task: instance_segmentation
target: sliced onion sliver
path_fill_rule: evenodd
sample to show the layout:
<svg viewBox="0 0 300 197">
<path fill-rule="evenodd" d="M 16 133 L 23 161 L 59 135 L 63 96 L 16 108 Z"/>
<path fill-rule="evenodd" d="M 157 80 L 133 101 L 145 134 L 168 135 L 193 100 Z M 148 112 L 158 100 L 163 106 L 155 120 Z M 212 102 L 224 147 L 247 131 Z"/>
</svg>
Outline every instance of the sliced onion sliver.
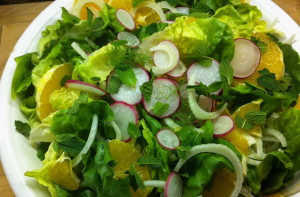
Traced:
<svg viewBox="0 0 300 197">
<path fill-rule="evenodd" d="M 273 136 L 278 139 L 282 146 L 283 147 L 287 147 L 287 143 L 286 139 L 282 133 L 277 130 L 276 130 L 272 128 L 267 128 L 264 132 L 264 134 L 271 136 Z"/>
<path fill-rule="evenodd" d="M 88 83 L 76 80 L 68 80 L 67 82 L 66 80 L 65 86 L 68 88 L 74 89 L 87 92 L 88 93 L 90 93 L 96 96 L 103 96 L 107 93 L 104 90 L 98 87 Z"/>
<path fill-rule="evenodd" d="M 82 155 L 86 154 L 88 152 L 92 145 L 95 138 L 97 132 L 98 122 L 98 116 L 95 114 L 94 114 L 92 119 L 92 123 L 89 135 L 87 141 L 85 145 L 78 155 L 72 160 L 72 167 L 74 167 L 78 165 L 82 159 Z"/>
<path fill-rule="evenodd" d="M 159 16 L 162 22 L 165 22 L 166 21 L 166 17 L 162 9 L 154 2 L 149 1 L 146 1 L 139 3 L 137 7 L 133 8 L 131 11 L 131 15 L 134 16 L 136 14 L 137 10 L 143 7 L 148 7 L 154 10 Z"/>
<path fill-rule="evenodd" d="M 170 5 L 167 1 L 162 1 L 156 4 L 162 9 L 167 9 L 171 11 L 173 13 L 177 13 L 178 12 L 176 8 L 175 7 Z"/>
<path fill-rule="evenodd" d="M 193 147 L 188 151 L 186 153 L 186 158 L 184 159 L 180 159 L 176 166 L 175 167 L 174 172 L 178 172 L 185 162 L 192 157 L 197 154 L 202 153 L 214 153 L 219 154 L 223 156 L 229 160 L 232 164 L 235 170 L 236 178 L 235 186 L 231 194 L 231 197 L 237 197 L 239 194 L 241 190 L 243 181 L 243 169 L 240 161 L 236 154 L 229 148 L 227 146 L 220 144 L 204 144 L 200 145 L 197 145 Z"/>
</svg>

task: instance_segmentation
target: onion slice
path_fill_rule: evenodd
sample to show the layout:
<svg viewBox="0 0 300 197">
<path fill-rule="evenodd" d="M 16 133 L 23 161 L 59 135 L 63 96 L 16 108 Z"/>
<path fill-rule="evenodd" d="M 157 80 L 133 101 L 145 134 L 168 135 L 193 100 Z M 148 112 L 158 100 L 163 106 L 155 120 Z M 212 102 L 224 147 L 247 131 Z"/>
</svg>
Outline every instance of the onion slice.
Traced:
<svg viewBox="0 0 300 197">
<path fill-rule="evenodd" d="M 223 156 L 229 160 L 232 164 L 235 170 L 236 176 L 235 186 L 231 194 L 231 197 L 237 197 L 239 194 L 242 188 L 243 178 L 243 170 L 242 165 L 238 157 L 237 156 L 231 149 L 224 145 L 220 144 L 203 144 L 201 145 L 197 145 L 193 147 L 188 151 L 187 150 L 185 159 L 180 159 L 176 166 L 175 167 L 174 172 L 178 172 L 185 162 L 192 157 L 197 154 L 202 153 L 214 153 L 219 154 Z"/>
<path fill-rule="evenodd" d="M 138 9 L 145 7 L 151 8 L 151 9 L 157 13 L 163 23 L 164 22 L 166 21 L 166 17 L 162 9 L 154 2 L 149 1 L 145 1 L 140 3 L 139 3 L 137 7 L 134 8 L 130 11 L 132 16 L 136 16 L 135 15 Z"/>
</svg>

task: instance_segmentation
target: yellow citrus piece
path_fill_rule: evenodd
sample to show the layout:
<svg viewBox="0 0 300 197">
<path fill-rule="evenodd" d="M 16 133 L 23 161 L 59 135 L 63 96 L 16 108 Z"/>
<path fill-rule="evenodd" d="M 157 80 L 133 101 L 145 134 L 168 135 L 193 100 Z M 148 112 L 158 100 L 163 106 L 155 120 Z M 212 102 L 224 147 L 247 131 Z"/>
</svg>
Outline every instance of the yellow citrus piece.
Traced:
<svg viewBox="0 0 300 197">
<path fill-rule="evenodd" d="M 161 21 L 160 17 L 159 16 L 152 8 L 146 7 L 140 7 L 136 12 L 134 16 L 134 19 L 136 23 L 136 25 L 140 25 L 143 26 L 148 25 L 155 22 L 160 21 Z"/>
<path fill-rule="evenodd" d="M 116 9 L 125 9 L 126 11 L 130 11 L 132 8 L 132 0 L 107 0 L 107 4 Z"/>
<path fill-rule="evenodd" d="M 236 175 L 232 172 L 226 168 L 222 168 L 214 173 L 214 174 L 211 186 L 208 190 L 204 190 L 203 195 L 203 197 L 223 197 L 230 196 L 233 190 L 235 185 Z"/>
<path fill-rule="evenodd" d="M 252 129 L 248 130 L 241 129 L 236 126 L 234 130 L 226 136 L 222 137 L 227 140 L 233 144 L 238 150 L 240 153 L 244 155 L 248 155 L 248 151 L 251 144 L 249 144 L 249 138 L 251 137 L 250 135 L 254 136 L 261 137 L 262 129 L 261 131 L 261 126 L 257 125 L 255 125 Z M 261 100 L 257 100 L 259 101 L 254 101 L 250 103 L 248 103 L 240 107 L 231 115 L 234 121 L 237 116 L 239 116 L 244 119 L 245 114 L 250 111 L 259 110 L 260 106 Z"/>
<path fill-rule="evenodd" d="M 72 72 L 72 68 L 71 65 L 67 64 L 61 64 L 63 65 L 58 65 L 54 66 L 44 74 L 37 87 L 36 95 L 37 109 L 37 114 L 40 120 L 42 120 L 45 118 L 54 111 L 51 104 L 49 102 L 49 98 L 52 93 L 56 90 L 60 89 L 61 87 L 60 83 L 63 77 L 67 75 L 71 76 Z"/>
<path fill-rule="evenodd" d="M 300 96 L 299 94 L 298 99 L 296 105 L 293 107 L 300 110 Z"/>
<path fill-rule="evenodd" d="M 117 140 L 110 140 L 109 143 L 109 147 L 112 158 L 114 158 L 116 162 L 116 164 L 113 168 L 114 176 L 115 179 L 120 179 L 125 177 L 129 175 L 125 173 L 125 172 L 130 170 L 131 166 L 134 164 L 139 175 L 142 180 L 148 180 L 150 179 L 150 175 L 148 167 L 144 166 L 140 166 L 136 163 L 141 156 L 140 152 L 136 149 L 132 143 L 128 143 Z M 147 196 L 148 194 L 151 190 L 147 189 L 143 190 L 139 189 L 136 191 L 131 190 L 132 196 Z"/>
<path fill-rule="evenodd" d="M 262 42 L 263 42 L 267 45 L 266 48 L 266 52 L 261 55 L 261 59 L 259 64 L 257 68 L 254 73 L 247 78 L 243 79 L 234 79 L 234 85 L 237 85 L 241 83 L 246 82 L 256 84 L 258 83 L 256 81 L 259 76 L 262 76 L 257 72 L 264 69 L 265 68 L 267 68 L 270 72 L 275 74 L 277 80 L 281 79 L 283 77 L 285 68 L 284 65 L 283 58 L 283 54 L 281 50 L 278 45 L 274 42 L 272 40 L 270 37 L 263 33 L 254 33 L 253 36 Z"/>
<path fill-rule="evenodd" d="M 60 185 L 64 188 L 70 190 L 77 190 L 79 187 L 79 182 L 77 177 L 74 177 L 74 173 L 73 173 L 71 164 L 70 160 L 65 160 L 61 162 L 56 162 L 52 169 L 49 171 L 48 175 L 51 180 Z"/>
<path fill-rule="evenodd" d="M 99 16 L 99 12 L 101 11 L 103 6 L 108 0 L 75 0 L 72 8 L 71 13 L 77 16 L 82 20 L 86 20 L 87 18 L 87 8 L 91 10 L 96 17 Z"/>
<path fill-rule="evenodd" d="M 284 197 L 282 194 L 278 193 L 274 194 L 265 196 L 262 197 Z"/>
</svg>

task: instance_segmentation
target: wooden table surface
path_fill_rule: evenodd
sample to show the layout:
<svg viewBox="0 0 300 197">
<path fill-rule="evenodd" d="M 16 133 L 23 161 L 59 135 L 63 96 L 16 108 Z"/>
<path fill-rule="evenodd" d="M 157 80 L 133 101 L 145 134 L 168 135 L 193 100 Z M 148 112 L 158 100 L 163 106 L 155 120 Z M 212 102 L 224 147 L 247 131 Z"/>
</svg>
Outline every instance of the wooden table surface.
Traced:
<svg viewBox="0 0 300 197">
<path fill-rule="evenodd" d="M 7 59 L 13 47 L 18 39 L 22 33 L 34 18 L 44 9 L 52 2 L 42 2 L 40 3 L 34 3 L 20 4 L 0 6 L 0 76 L 1 76 Z M 276 3 L 284 10 L 300 25 L 300 0 L 272 0 Z M 14 195 L 8 183 L 6 178 L 1 163 L 0 166 L 0 197 L 10 197 L 14 196 Z"/>
</svg>

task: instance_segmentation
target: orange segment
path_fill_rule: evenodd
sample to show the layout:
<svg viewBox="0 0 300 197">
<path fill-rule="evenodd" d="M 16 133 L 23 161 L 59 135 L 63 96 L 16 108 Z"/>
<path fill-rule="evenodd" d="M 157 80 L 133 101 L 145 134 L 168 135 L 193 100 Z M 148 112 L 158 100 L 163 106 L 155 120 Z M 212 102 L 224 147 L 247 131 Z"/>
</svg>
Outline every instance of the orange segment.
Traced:
<svg viewBox="0 0 300 197">
<path fill-rule="evenodd" d="M 101 11 L 104 4 L 108 0 L 75 0 L 72 10 L 71 9 L 72 14 L 76 15 L 77 16 L 82 20 L 86 20 L 87 18 L 87 8 L 91 10 L 93 12 L 94 16 L 98 17 L 99 16 L 99 12 Z"/>
<path fill-rule="evenodd" d="M 281 194 L 277 193 L 275 194 L 264 196 L 262 197 L 285 197 Z"/>
<path fill-rule="evenodd" d="M 40 120 L 42 120 L 47 117 L 50 113 L 54 112 L 50 103 L 49 102 L 49 98 L 52 93 L 56 90 L 61 88 L 60 82 L 64 76 L 69 75 L 69 77 L 72 73 L 72 69 L 71 65 L 67 64 L 61 64 L 63 65 L 58 65 L 54 66 L 49 70 L 46 73 L 42 78 L 39 83 L 37 87 L 36 97 L 37 105 L 37 114 Z"/>
<path fill-rule="evenodd" d="M 107 3 L 107 4 L 116 9 L 124 9 L 128 11 L 130 11 L 132 8 L 132 0 L 108 0 Z"/>
<path fill-rule="evenodd" d="M 112 140 L 110 141 L 109 142 L 109 147 L 112 158 L 114 158 L 116 162 L 116 164 L 113 168 L 114 176 L 115 179 L 120 179 L 125 177 L 129 175 L 124 172 L 130 170 L 131 166 L 134 164 L 139 175 L 142 180 L 148 180 L 150 179 L 150 175 L 149 170 L 147 166 L 140 166 L 136 163 L 141 156 L 140 152 L 136 149 L 132 143 L 128 143 L 116 140 Z M 132 196 L 147 196 L 148 194 L 151 190 L 147 189 L 143 190 L 139 189 L 136 191 L 131 190 Z"/>
<path fill-rule="evenodd" d="M 236 175 L 226 168 L 224 168 L 215 172 L 213 178 L 211 186 L 208 190 L 204 190 L 203 195 L 203 197 L 221 197 L 230 196 L 233 190 L 235 185 Z"/>
<path fill-rule="evenodd" d="M 270 37 L 265 34 L 261 33 L 254 33 L 254 37 L 263 42 L 267 45 L 266 51 L 265 53 L 261 55 L 261 60 L 255 72 L 247 78 L 245 79 L 234 79 L 234 85 L 245 82 L 256 84 L 258 83 L 256 81 L 259 76 L 262 76 L 257 72 L 259 71 L 265 69 L 263 68 L 267 68 L 270 72 L 275 74 L 277 80 L 281 79 L 283 77 L 285 68 L 284 65 L 283 58 L 283 54 L 281 50 L 276 43 L 272 41 Z"/>
<path fill-rule="evenodd" d="M 137 25 L 145 26 L 158 21 L 162 21 L 161 20 L 159 16 L 154 10 L 148 7 L 140 7 L 136 12 L 134 16 L 134 19 Z"/>
<path fill-rule="evenodd" d="M 300 110 L 300 96 L 299 94 L 298 99 L 296 105 L 293 107 Z"/>
</svg>

